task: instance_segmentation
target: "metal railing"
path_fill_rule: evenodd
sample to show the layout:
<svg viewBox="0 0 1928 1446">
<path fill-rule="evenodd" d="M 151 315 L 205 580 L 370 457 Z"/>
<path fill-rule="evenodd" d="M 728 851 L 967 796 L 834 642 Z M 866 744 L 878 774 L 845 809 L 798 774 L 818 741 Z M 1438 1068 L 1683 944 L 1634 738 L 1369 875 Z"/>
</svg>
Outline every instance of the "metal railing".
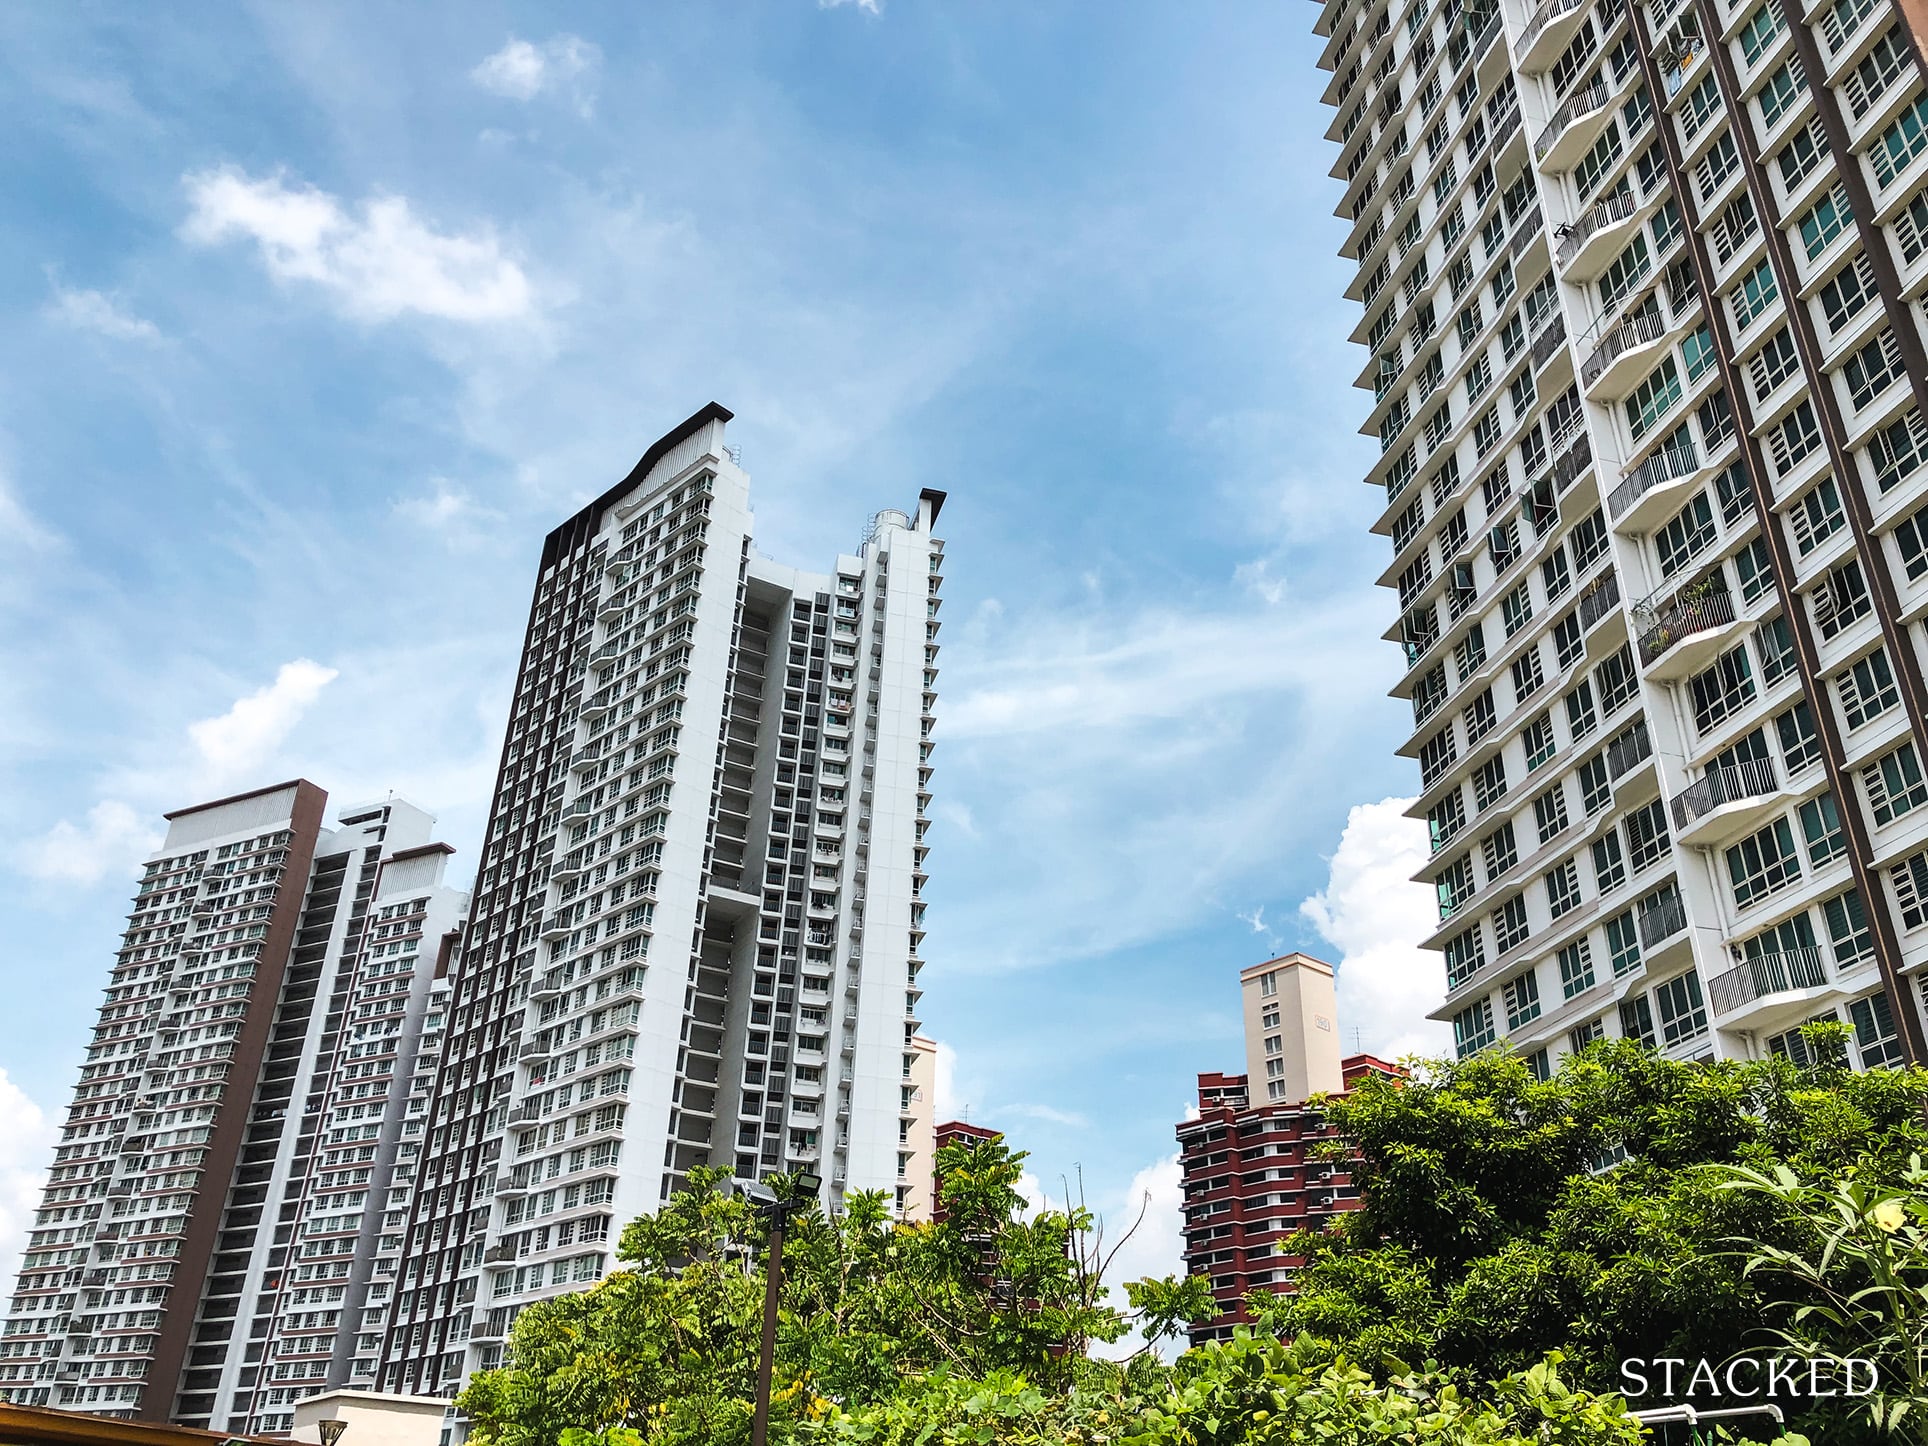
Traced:
<svg viewBox="0 0 1928 1446">
<path fill-rule="evenodd" d="M 1732 592 L 1720 591 L 1677 602 L 1656 615 L 1654 622 L 1642 635 L 1640 641 L 1640 657 L 1647 662 L 1652 663 L 1684 638 L 1732 623 L 1737 619 L 1737 608 Z"/>
<path fill-rule="evenodd" d="M 1825 967 L 1818 947 L 1807 947 L 1761 955 L 1709 980 L 1709 1000 L 1715 1013 L 1726 1013 L 1767 995 L 1822 986 L 1827 982 Z"/>
<path fill-rule="evenodd" d="M 1618 358 L 1634 348 L 1660 340 L 1668 329 L 1668 321 L 1657 308 L 1624 319 L 1607 332 L 1582 367 L 1582 387 L 1591 387 Z"/>
<path fill-rule="evenodd" d="M 1676 828 L 1682 830 L 1727 803 L 1770 795 L 1778 791 L 1779 786 L 1771 759 L 1757 758 L 1744 760 L 1736 764 L 1711 769 L 1701 778 L 1673 798 L 1671 809 Z"/>
<path fill-rule="evenodd" d="M 1619 605 L 1621 596 L 1617 573 L 1610 569 L 1601 576 L 1581 598 L 1579 606 L 1579 620 L 1583 632 L 1590 629 Z"/>
<path fill-rule="evenodd" d="M 1652 737 L 1643 718 L 1612 742 L 1607 750 L 1607 761 L 1610 778 L 1616 781 L 1635 766 L 1652 756 Z"/>
<path fill-rule="evenodd" d="M 1696 449 L 1690 444 L 1663 447 L 1643 461 L 1640 466 L 1611 492 L 1608 500 L 1609 510 L 1616 521 L 1622 517 L 1649 491 L 1659 485 L 1691 474 L 1699 469 L 1700 463 Z"/>
<path fill-rule="evenodd" d="M 1521 53 L 1531 50 L 1548 26 L 1563 18 L 1580 10 L 1589 0 L 1547 0 L 1537 10 L 1523 32 L 1519 49 Z"/>
<path fill-rule="evenodd" d="M 1638 207 L 1633 194 L 1630 190 L 1610 196 L 1591 207 L 1574 222 L 1559 245 L 1557 257 L 1563 271 L 1590 239 L 1601 229 L 1630 217 Z"/>
<path fill-rule="evenodd" d="M 1584 116 L 1600 111 L 1608 104 L 1611 94 L 1608 86 L 1603 80 L 1573 93 L 1558 109 L 1535 142 L 1535 159 L 1544 159 L 1567 129 Z"/>
<path fill-rule="evenodd" d="M 1566 340 L 1567 333 L 1564 317 L 1557 314 L 1552 322 L 1535 339 L 1530 350 L 1530 361 L 1532 369 L 1537 373 Z"/>
<path fill-rule="evenodd" d="M 1644 948 L 1652 948 L 1685 929 L 1686 921 L 1684 902 L 1678 893 L 1665 895 L 1642 908 L 1637 919 L 1641 941 Z"/>
</svg>

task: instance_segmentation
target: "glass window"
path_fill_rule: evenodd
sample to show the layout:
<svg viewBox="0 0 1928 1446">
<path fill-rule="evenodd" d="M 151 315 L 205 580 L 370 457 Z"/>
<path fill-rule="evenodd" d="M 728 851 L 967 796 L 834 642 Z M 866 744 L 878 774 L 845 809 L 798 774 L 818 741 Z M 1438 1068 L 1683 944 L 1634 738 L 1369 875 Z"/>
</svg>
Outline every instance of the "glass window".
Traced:
<svg viewBox="0 0 1928 1446">
<path fill-rule="evenodd" d="M 1800 877 L 1800 864 L 1789 822 L 1784 818 L 1775 821 L 1749 838 L 1724 852 L 1737 907 L 1744 907 L 1779 890 Z"/>
<path fill-rule="evenodd" d="M 1615 977 L 1621 977 L 1640 966 L 1641 955 L 1637 927 L 1633 912 L 1629 910 L 1608 921 L 1605 931 L 1610 963 Z"/>
<path fill-rule="evenodd" d="M 1564 998 L 1570 999 L 1594 986 L 1595 980 L 1588 941 L 1583 938 L 1559 949 L 1558 956 Z"/>
<path fill-rule="evenodd" d="M 1686 974 L 1665 982 L 1655 990 L 1655 999 L 1659 1007 L 1662 1040 L 1671 1047 L 1706 1033 L 1709 1026 L 1696 970 L 1689 970 Z"/>
<path fill-rule="evenodd" d="M 1807 846 L 1810 867 L 1817 869 L 1827 862 L 1845 853 L 1846 847 L 1841 821 L 1832 793 L 1823 793 L 1816 798 L 1802 804 L 1799 811 Z"/>
<path fill-rule="evenodd" d="M 1508 983 L 1503 990 L 1508 1030 L 1517 1029 L 1537 1018 L 1541 1012 L 1541 1004 L 1535 971 L 1530 970 Z"/>
</svg>

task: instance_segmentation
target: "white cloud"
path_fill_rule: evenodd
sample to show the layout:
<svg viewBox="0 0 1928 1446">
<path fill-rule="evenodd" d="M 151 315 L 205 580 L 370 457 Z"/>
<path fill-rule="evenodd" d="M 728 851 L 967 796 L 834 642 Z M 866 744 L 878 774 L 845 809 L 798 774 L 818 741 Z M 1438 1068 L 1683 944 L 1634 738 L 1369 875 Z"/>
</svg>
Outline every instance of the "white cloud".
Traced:
<svg viewBox="0 0 1928 1446">
<path fill-rule="evenodd" d="M 61 819 L 46 835 L 19 848 L 16 857 L 22 871 L 44 881 L 91 885 L 111 873 L 132 873 L 138 861 L 157 847 L 161 836 L 135 808 L 118 800 L 102 800 L 90 810 L 82 827 Z"/>
<path fill-rule="evenodd" d="M 1356 1029 L 1363 1049 L 1390 1059 L 1411 1053 L 1439 1054 L 1450 1041 L 1445 1027 L 1425 1017 L 1442 997 L 1444 980 L 1442 957 L 1419 946 L 1437 927 L 1436 905 L 1428 889 L 1411 878 L 1429 860 L 1428 834 L 1424 823 L 1403 816 L 1412 799 L 1389 798 L 1351 808 L 1339 845 L 1331 859 L 1327 886 L 1301 904 L 1301 912 L 1341 953 L 1336 969 L 1340 1025 L 1349 1044 Z"/>
<path fill-rule="evenodd" d="M 406 197 L 371 195 L 353 213 L 332 195 L 312 187 L 290 187 L 279 174 L 258 180 L 231 166 L 185 176 L 192 209 L 180 232 L 191 243 L 211 247 L 237 238 L 256 242 L 263 265 L 276 280 L 312 282 L 332 294 L 350 316 L 369 321 L 386 321 L 410 312 L 460 322 L 500 321 L 526 317 L 534 307 L 533 290 L 524 272 L 487 228 L 470 234 L 441 234 L 417 220 Z"/>
<path fill-rule="evenodd" d="M 592 80 L 600 65 L 601 54 L 597 46 L 575 35 L 566 33 L 553 36 L 539 46 L 513 36 L 501 49 L 483 60 L 469 74 L 474 83 L 487 92 L 524 103 L 547 91 L 569 87 L 579 110 L 587 116 L 593 104 Z"/>
<path fill-rule="evenodd" d="M 47 551 L 59 546 L 59 538 L 36 520 L 14 494 L 5 476 L 0 474 L 0 549 L 15 546 L 31 551 Z"/>
<path fill-rule="evenodd" d="M 1015 1116 L 1073 1128 L 1084 1128 L 1090 1123 L 1084 1115 L 1047 1105 L 1031 1103 L 1021 1103 L 1001 1107 L 996 1113 L 1000 1116 Z"/>
<path fill-rule="evenodd" d="M 881 0 L 818 0 L 818 8 L 823 9 L 834 9 L 853 4 L 857 9 L 872 15 L 881 15 Z"/>
<path fill-rule="evenodd" d="M 154 324 L 124 309 L 111 298 L 99 291 L 90 289 L 74 290 L 56 287 L 53 299 L 47 304 L 46 312 L 52 319 L 77 330 L 90 331 L 112 339 L 153 344 L 163 341 L 162 334 Z"/>
<path fill-rule="evenodd" d="M 13 1282 L 32 1219 L 39 1205 L 57 1129 L 45 1112 L 0 1070 L 0 1281 Z"/>
<path fill-rule="evenodd" d="M 190 724 L 188 733 L 209 773 L 217 780 L 247 774 L 266 762 L 339 672 L 306 659 L 299 659 L 282 665 L 273 683 L 238 700 L 225 714 Z"/>
<path fill-rule="evenodd" d="M 470 495 L 440 477 L 433 479 L 433 489 L 427 494 L 397 499 L 392 505 L 396 515 L 411 524 L 438 535 L 445 544 L 453 548 L 468 547 L 481 541 L 490 524 L 501 520 L 501 514 L 476 503 Z"/>
<path fill-rule="evenodd" d="M 1126 1282 L 1182 1274 L 1183 1222 L 1182 1172 L 1176 1151 L 1137 1171 L 1117 1205 L 1104 1213 L 1105 1239 L 1102 1247 L 1111 1255 L 1103 1278 L 1112 1291 L 1109 1304 L 1121 1310 L 1128 1308 L 1123 1287 Z M 1116 1343 L 1097 1347 L 1099 1353 L 1116 1359 L 1132 1354 L 1142 1343 L 1135 1331 Z"/>
</svg>

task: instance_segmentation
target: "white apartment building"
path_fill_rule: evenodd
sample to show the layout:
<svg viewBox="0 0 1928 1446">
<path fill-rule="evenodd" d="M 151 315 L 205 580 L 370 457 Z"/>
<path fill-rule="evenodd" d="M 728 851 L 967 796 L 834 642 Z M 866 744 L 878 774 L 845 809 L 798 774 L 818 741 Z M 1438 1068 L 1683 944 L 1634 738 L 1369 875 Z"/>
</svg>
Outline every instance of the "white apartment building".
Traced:
<svg viewBox="0 0 1928 1446">
<path fill-rule="evenodd" d="M 370 1377 L 367 1337 L 335 1334 L 338 1323 L 383 1298 L 370 1276 L 395 1273 L 395 1243 L 381 1236 L 383 1208 L 396 1209 L 425 1101 L 408 1097 L 436 961 L 461 919 L 465 896 L 439 884 L 445 845 L 431 843 L 433 818 L 397 800 L 345 811 L 334 828 L 323 827 L 326 793 L 298 780 L 169 814 L 165 841 L 144 869 L 0 1338 L 0 1388 L 14 1402 L 236 1431 L 252 1421 L 285 1430 L 291 1417 L 270 1400 Z M 406 904 L 408 921 L 434 936 L 419 959 L 377 941 L 394 930 L 383 910 Z M 366 1047 L 376 1031 L 394 1035 L 400 1048 L 376 1060 Z M 361 1243 L 353 1264 L 324 1234 Z"/>
<path fill-rule="evenodd" d="M 877 512 L 857 549 L 820 574 L 772 563 L 753 551 L 748 479 L 723 437 L 729 411 L 711 404 L 654 444 L 627 477 L 550 534 L 544 548 L 469 929 L 453 970 L 447 1028 L 380 1385 L 386 1390 L 450 1395 L 473 1370 L 498 1364 L 511 1319 L 524 1304 L 595 1281 L 611 1267 L 620 1224 L 659 1205 L 694 1165 L 718 1165 L 747 1178 L 809 1166 L 823 1176 L 828 1202 L 859 1188 L 908 1193 L 915 1110 L 907 1084 L 914 1062 L 943 545 L 932 534 L 944 494 L 924 491 L 914 512 Z"/>
<path fill-rule="evenodd" d="M 1423 791 L 1412 812 L 1430 823 L 1446 1002 L 1462 1055 L 1507 1037 L 1540 1068 L 1598 1036 L 1634 1036 L 1681 1057 L 1803 1053 L 1798 1026 L 1819 1017 L 1850 1023 L 1860 1064 L 1924 1057 L 1919 971 L 1928 955 L 1928 709 L 1921 620 L 1928 611 L 1928 429 L 1920 299 L 1928 283 L 1928 101 L 1917 40 L 1891 0 L 1453 0 L 1330 0 L 1318 12 L 1351 259 L 1379 459 L 1366 480 L 1382 490 L 1401 645 Z"/>
</svg>

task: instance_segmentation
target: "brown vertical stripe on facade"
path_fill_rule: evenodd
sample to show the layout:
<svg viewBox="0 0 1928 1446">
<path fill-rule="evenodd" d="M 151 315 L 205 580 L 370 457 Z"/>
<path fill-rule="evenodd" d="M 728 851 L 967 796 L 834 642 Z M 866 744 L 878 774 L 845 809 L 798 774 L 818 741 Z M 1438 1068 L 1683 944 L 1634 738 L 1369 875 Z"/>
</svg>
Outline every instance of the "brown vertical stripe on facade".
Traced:
<svg viewBox="0 0 1928 1446">
<path fill-rule="evenodd" d="M 1713 285 L 1714 273 L 1699 226 L 1700 214 L 1669 115 L 1663 107 L 1665 92 L 1642 4 L 1629 5 L 1630 23 L 1656 113 L 1656 128 L 1682 221 L 1686 245 L 1693 262 L 1720 375 L 1729 397 L 1739 448 L 1748 473 L 1760 531 L 1770 553 L 1775 586 L 1796 652 L 1797 667 L 1822 745 L 1822 762 L 1850 843 L 1849 861 L 1875 939 L 1879 971 L 1892 995 L 1904 1049 L 1911 1060 L 1928 1058 L 1920 1021 L 1909 1005 L 1900 976 L 1901 946 L 1879 877 L 1874 873 L 1869 829 L 1844 766 L 1845 752 L 1825 688 L 1811 622 L 1793 590 L 1793 560 L 1774 508 L 1774 498 L 1761 448 L 1752 431 L 1753 403 L 1736 366 L 1734 342 Z M 1784 281 L 1790 278 L 1782 233 L 1768 222 L 1780 211 L 1766 185 L 1751 138 L 1736 135 L 1746 185 L 1760 214 L 1770 250 L 1778 238 L 1784 245 L 1774 262 Z M 1724 45 L 1716 40 L 1709 47 L 1726 93 L 1731 125 L 1744 124 L 1745 112 L 1738 111 Z M 1811 392 L 1819 393 L 1826 381 L 1804 351 L 1802 360 Z M 1712 4 L 1703 0 L 1699 11 L 1712 36 L 1722 33 Z M 1798 338 L 1805 313 L 1797 314 L 1798 300 L 1790 296 L 1786 308 Z M 1851 491 L 1851 474 L 1842 474 L 1840 491 Z"/>
<path fill-rule="evenodd" d="M 261 950 L 260 959 L 212 1133 L 166 1301 L 137 1419 L 165 1421 L 173 1417 L 202 1292 L 206 1285 L 268 1041 L 279 1010 L 284 979 L 302 912 L 327 798 L 326 791 L 305 780 L 296 781 L 287 861 Z M 265 1208 L 259 1229 L 274 1229 Z M 242 1329 L 245 1314 L 236 1317 L 236 1330 Z"/>
</svg>

